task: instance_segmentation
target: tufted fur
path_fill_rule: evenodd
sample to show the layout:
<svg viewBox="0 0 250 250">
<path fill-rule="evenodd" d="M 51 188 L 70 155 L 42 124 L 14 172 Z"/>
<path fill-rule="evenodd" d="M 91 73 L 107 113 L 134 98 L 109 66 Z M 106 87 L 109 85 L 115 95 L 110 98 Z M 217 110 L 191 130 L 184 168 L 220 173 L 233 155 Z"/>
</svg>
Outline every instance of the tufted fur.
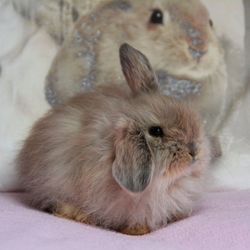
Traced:
<svg viewBox="0 0 250 250">
<path fill-rule="evenodd" d="M 35 125 L 22 150 L 17 160 L 17 164 L 23 186 L 29 193 L 32 204 L 41 209 L 49 209 L 56 212 L 65 209 L 69 205 L 76 211 L 89 223 L 116 230 L 123 230 L 130 229 L 138 225 L 154 230 L 172 221 L 190 214 L 195 202 L 201 195 L 207 179 L 207 168 L 210 156 L 207 142 L 196 114 L 184 105 L 160 94 L 154 74 L 148 61 L 143 54 L 127 45 L 123 45 L 121 49 L 121 60 L 124 72 L 129 71 L 132 77 L 139 80 L 135 82 L 128 78 L 130 89 L 126 86 L 114 84 L 101 86 L 91 92 L 78 95 L 65 104 L 52 110 Z M 159 137 L 152 136 L 148 130 L 153 126 L 161 126 L 164 136 Z M 136 88 L 131 85 L 137 84 Z"/>
</svg>

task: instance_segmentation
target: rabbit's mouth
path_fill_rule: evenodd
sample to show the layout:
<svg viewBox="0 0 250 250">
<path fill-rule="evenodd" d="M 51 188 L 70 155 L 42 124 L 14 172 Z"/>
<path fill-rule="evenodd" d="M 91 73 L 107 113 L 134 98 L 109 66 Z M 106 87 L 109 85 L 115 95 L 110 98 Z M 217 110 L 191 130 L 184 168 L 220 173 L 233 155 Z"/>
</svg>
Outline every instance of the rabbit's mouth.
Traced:
<svg viewBox="0 0 250 250">
<path fill-rule="evenodd" d="M 207 53 L 206 51 L 203 51 L 195 49 L 191 47 L 189 47 L 189 51 L 193 58 L 194 59 L 198 61 L 196 62 L 200 62 L 201 57 Z"/>
<path fill-rule="evenodd" d="M 198 95 L 202 92 L 201 91 L 202 84 L 198 82 L 190 80 L 191 79 L 178 78 L 167 73 L 166 71 L 162 70 L 157 70 L 156 73 L 159 81 L 160 87 L 161 90 L 164 95 L 174 97 L 178 99 L 180 99 L 193 95 Z"/>
<path fill-rule="evenodd" d="M 199 149 L 195 143 L 189 143 L 186 145 L 184 145 L 176 143 L 171 143 L 167 148 L 170 153 L 168 156 L 168 161 L 164 163 L 168 166 L 164 169 L 163 174 L 170 177 L 174 177 L 177 178 L 188 172 L 192 169 L 191 167 L 195 162 L 199 160 L 198 157 L 198 153 Z"/>
<path fill-rule="evenodd" d="M 193 169 L 189 166 L 192 166 L 193 162 L 191 159 L 192 158 L 185 158 L 185 157 L 176 161 L 172 161 L 169 165 L 164 172 L 164 176 L 170 178 L 172 181 L 173 182 L 178 179 L 184 176 L 188 173 L 190 173 L 191 169 Z"/>
</svg>

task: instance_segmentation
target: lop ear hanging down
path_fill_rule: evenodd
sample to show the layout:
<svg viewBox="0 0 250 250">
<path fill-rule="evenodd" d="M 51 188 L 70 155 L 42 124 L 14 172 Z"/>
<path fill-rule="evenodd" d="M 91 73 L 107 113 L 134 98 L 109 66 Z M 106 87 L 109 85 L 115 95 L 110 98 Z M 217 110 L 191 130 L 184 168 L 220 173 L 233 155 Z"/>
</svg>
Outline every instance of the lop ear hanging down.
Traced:
<svg viewBox="0 0 250 250">
<path fill-rule="evenodd" d="M 139 51 L 129 45 L 125 43 L 125 44 L 121 45 L 120 50 L 120 60 L 123 73 L 125 77 L 130 88 L 134 94 L 139 94 L 137 93 L 156 91 L 158 88 L 158 81 L 149 61 L 146 56 Z"/>
<path fill-rule="evenodd" d="M 150 150 L 148 146 L 145 138 L 143 134 L 138 131 L 128 132 L 128 128 L 121 128 L 116 136 L 115 141 L 115 159 L 112 166 L 112 174 L 117 183 L 125 190 L 134 193 L 138 193 L 144 191 L 149 184 L 152 178 L 153 168 L 151 154 Z"/>
</svg>

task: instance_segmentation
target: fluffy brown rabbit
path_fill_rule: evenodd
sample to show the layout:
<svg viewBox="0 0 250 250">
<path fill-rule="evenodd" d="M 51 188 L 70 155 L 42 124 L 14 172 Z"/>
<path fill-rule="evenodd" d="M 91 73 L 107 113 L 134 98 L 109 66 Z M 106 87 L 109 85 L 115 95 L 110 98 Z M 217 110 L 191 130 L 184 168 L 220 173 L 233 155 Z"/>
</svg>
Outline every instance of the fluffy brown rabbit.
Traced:
<svg viewBox="0 0 250 250">
<path fill-rule="evenodd" d="M 35 124 L 20 153 L 17 163 L 23 188 L 28 192 L 32 205 L 40 209 L 49 210 L 56 215 L 95 225 L 129 234 L 144 234 L 157 229 L 172 221 L 188 216 L 191 212 L 196 201 L 202 193 L 207 179 L 207 169 L 210 159 L 209 145 L 196 115 L 188 106 L 160 93 L 156 76 L 147 58 L 142 53 L 124 43 L 120 49 L 120 58 L 123 72 L 128 85 L 113 84 L 100 86 L 90 92 L 79 94 L 64 104 L 51 110 L 48 114 Z"/>
<path fill-rule="evenodd" d="M 150 60 L 159 79 L 161 90 L 164 94 L 186 100 L 191 100 L 200 111 L 208 132 L 215 135 L 225 107 L 225 94 L 227 86 L 227 75 L 224 60 L 223 51 L 216 36 L 213 24 L 206 9 L 199 0 L 184 1 L 180 0 L 160 0 L 156 1 L 148 0 L 142 1 L 117 0 L 113 1 L 107 1 L 92 12 L 82 18 L 77 22 L 69 40 L 65 42 L 54 61 L 48 77 L 46 92 L 47 98 L 52 105 L 63 103 L 77 93 L 91 89 L 94 85 L 100 85 L 110 81 L 121 83 L 123 78 L 119 66 L 119 58 L 115 52 L 124 41 L 140 49 Z"/>
</svg>

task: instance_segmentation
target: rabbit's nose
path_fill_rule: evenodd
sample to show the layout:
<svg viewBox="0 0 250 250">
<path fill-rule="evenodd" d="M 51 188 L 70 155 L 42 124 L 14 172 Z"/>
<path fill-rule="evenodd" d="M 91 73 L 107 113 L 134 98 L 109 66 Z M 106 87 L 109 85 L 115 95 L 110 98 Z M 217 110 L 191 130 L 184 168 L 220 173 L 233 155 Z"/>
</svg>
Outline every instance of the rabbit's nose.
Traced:
<svg viewBox="0 0 250 250">
<path fill-rule="evenodd" d="M 195 161 L 195 157 L 196 159 L 198 149 L 196 143 L 192 142 L 187 145 L 188 147 L 189 153 L 192 157 Z"/>
<path fill-rule="evenodd" d="M 193 59 L 198 60 L 207 52 L 200 50 L 190 47 L 189 46 L 189 51 L 191 55 L 193 58 Z"/>
</svg>

